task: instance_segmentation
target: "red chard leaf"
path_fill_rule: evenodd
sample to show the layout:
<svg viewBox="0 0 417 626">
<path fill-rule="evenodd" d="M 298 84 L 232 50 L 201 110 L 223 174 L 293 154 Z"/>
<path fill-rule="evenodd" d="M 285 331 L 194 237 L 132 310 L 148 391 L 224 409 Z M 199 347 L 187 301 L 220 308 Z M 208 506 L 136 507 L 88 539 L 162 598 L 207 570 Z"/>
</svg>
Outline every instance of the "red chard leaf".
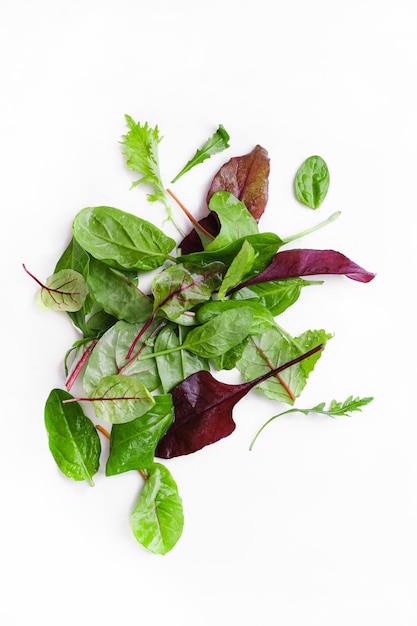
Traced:
<svg viewBox="0 0 417 626">
<path fill-rule="evenodd" d="M 220 168 L 213 179 L 207 195 L 207 205 L 215 192 L 221 190 L 230 192 L 243 203 L 258 223 L 264 211 L 268 200 L 268 183 L 270 168 L 270 161 L 267 151 L 258 144 L 250 153 L 237 157 L 233 157 Z M 183 255 L 204 250 L 198 232 L 193 229 L 183 240 L 179 246 Z M 217 216 L 211 213 L 198 222 L 207 231 L 216 236 L 221 228 Z"/>
<path fill-rule="evenodd" d="M 233 157 L 226 163 L 222 166 L 215 176 L 209 189 L 207 197 L 208 204 L 211 197 L 217 191 L 222 190 L 230 192 L 242 202 L 256 220 L 258 222 L 264 211 L 268 200 L 268 180 L 270 169 L 270 162 L 267 151 L 258 144 L 251 152 L 246 155 L 238 157 Z"/>
<path fill-rule="evenodd" d="M 236 425 L 232 416 L 233 408 L 251 389 L 265 380 L 296 364 L 323 349 L 322 343 L 307 352 L 253 380 L 239 384 L 229 384 L 218 381 L 207 371 L 199 371 L 190 375 L 183 381 L 175 386 L 171 391 L 174 407 L 174 421 L 160 441 L 156 449 L 156 456 L 165 459 L 192 453 L 229 435 L 235 430 Z"/>
<path fill-rule="evenodd" d="M 295 250 L 282 251 L 277 253 L 268 267 L 257 275 L 244 283 L 239 285 L 237 289 L 253 284 L 282 279 L 315 275 L 331 274 L 344 275 L 349 278 L 356 281 L 365 283 L 369 282 L 375 277 L 374 273 L 369 272 L 352 261 L 347 257 L 339 252 L 332 250 L 294 249 Z"/>
</svg>

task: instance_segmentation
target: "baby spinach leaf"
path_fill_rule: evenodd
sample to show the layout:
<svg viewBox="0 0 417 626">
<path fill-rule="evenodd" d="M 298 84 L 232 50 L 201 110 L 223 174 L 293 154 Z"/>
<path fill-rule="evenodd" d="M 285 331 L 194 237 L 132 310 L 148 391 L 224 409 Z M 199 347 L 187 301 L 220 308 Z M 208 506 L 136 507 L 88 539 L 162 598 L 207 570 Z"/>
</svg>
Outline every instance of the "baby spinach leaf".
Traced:
<svg viewBox="0 0 417 626">
<path fill-rule="evenodd" d="M 143 383 L 139 380 L 131 377 L 120 375 L 110 375 L 101 379 L 98 385 L 90 397 L 77 398 L 76 401 L 87 401 L 92 403 L 97 418 L 115 424 L 120 424 L 129 422 L 139 417 L 152 408 L 155 402 L 153 397 Z M 64 402 L 72 402 L 69 399 Z"/>
<path fill-rule="evenodd" d="M 207 140 L 201 148 L 197 150 L 194 156 L 178 174 L 174 178 L 171 182 L 174 183 L 187 172 L 191 170 L 195 165 L 200 164 L 212 155 L 223 151 L 229 147 L 228 142 L 230 138 L 228 133 L 222 125 L 219 125 L 217 130 L 212 137 Z"/>
<path fill-rule="evenodd" d="M 146 468 L 148 475 L 137 502 L 131 514 L 132 530 L 137 541 L 153 553 L 164 555 L 175 546 L 182 534 L 184 522 L 182 500 L 178 492 L 178 487 L 168 469 L 159 463 L 155 463 L 150 468 Z"/>
<path fill-rule="evenodd" d="M 220 250 L 237 240 L 240 240 L 250 235 L 255 235 L 259 233 L 257 223 L 244 204 L 237 198 L 227 191 L 217 191 L 211 198 L 209 206 L 210 210 L 216 213 L 220 221 L 221 226 L 219 234 L 209 244 L 204 247 L 206 251 Z"/>
<path fill-rule="evenodd" d="M 117 269 L 131 270 L 135 269 L 144 271 L 153 270 L 161 266 L 169 257 L 168 253 L 174 248 L 176 242 L 151 223 L 138 217 L 115 208 L 103 206 L 83 208 L 75 218 L 73 224 L 73 233 L 75 238 L 82 247 L 94 257 Z"/>
<path fill-rule="evenodd" d="M 250 380 L 265 373 L 296 357 L 319 343 L 324 346 L 331 336 L 323 330 L 308 331 L 295 338 L 284 332 L 277 325 L 265 331 L 262 335 L 252 336 L 246 347 L 241 359 L 236 365 L 245 380 Z M 261 391 L 269 398 L 274 400 L 293 404 L 295 398 L 300 395 L 306 384 L 309 375 L 314 368 L 317 361 L 321 357 L 321 352 L 317 352 L 314 356 L 307 360 L 299 363 L 279 376 L 272 376 L 260 384 L 256 388 Z"/>
<path fill-rule="evenodd" d="M 50 450 L 60 470 L 68 477 L 78 481 L 87 480 L 93 485 L 93 476 L 98 472 L 101 447 L 100 440 L 94 425 L 89 418 L 85 416 L 84 412 L 78 403 L 65 404 L 64 401 L 73 398 L 72 394 L 60 389 L 53 389 L 50 393 L 46 402 L 44 416 L 48 437 Z"/>
<path fill-rule="evenodd" d="M 91 257 L 89 269 L 88 284 L 89 288 L 95 299 L 103 309 L 105 311 L 118 319 L 133 323 L 137 323 L 146 321 L 152 313 L 153 307 L 152 299 L 147 296 L 123 273 L 110 267 L 106 264 Z"/>
<path fill-rule="evenodd" d="M 200 370 L 209 369 L 208 361 L 186 350 L 179 350 L 156 357 L 157 368 L 162 388 L 164 393 L 168 393 L 177 384 L 192 373 Z M 154 345 L 155 353 L 162 352 L 172 348 L 178 348 L 183 342 L 188 331 L 180 325 L 176 330 L 174 324 L 169 324 L 161 329 L 156 338 Z"/>
<path fill-rule="evenodd" d="M 188 350 L 201 357 L 208 358 L 208 359 L 219 356 L 242 342 L 248 335 L 252 326 L 253 314 L 250 307 L 243 307 L 238 310 L 238 315 L 236 315 L 236 309 L 227 310 L 221 313 L 210 321 L 189 331 L 182 346 L 182 349 Z"/>
<path fill-rule="evenodd" d="M 173 406 L 171 394 L 154 396 L 155 404 L 145 414 L 127 423 L 114 424 L 111 430 L 109 455 L 106 466 L 106 475 L 113 475 L 140 468 L 150 467 L 154 460 L 156 445 L 173 421 Z"/>
<path fill-rule="evenodd" d="M 273 370 L 268 371 L 261 376 L 248 382 L 232 385 L 218 381 L 207 371 L 198 372 L 190 376 L 172 390 L 175 420 L 159 443 L 156 450 L 156 455 L 161 458 L 169 458 L 189 454 L 218 441 L 232 433 L 236 426 L 232 414 L 234 406 L 254 387 L 261 384 L 268 378 L 296 365 L 304 359 L 315 358 L 317 353 L 324 348 L 321 344 L 307 352 Z"/>
<path fill-rule="evenodd" d="M 329 189 L 330 179 L 329 171 L 326 162 L 319 156 L 311 156 L 304 161 L 298 170 L 295 177 L 295 193 L 296 197 L 300 202 L 313 209 L 317 209 L 321 205 L 325 198 Z"/>
<path fill-rule="evenodd" d="M 88 359 L 83 379 L 84 392 L 88 395 L 92 395 L 100 381 L 104 377 L 122 373 L 130 377 L 140 379 L 145 386 L 151 391 L 155 390 L 159 385 L 159 378 L 154 359 L 143 361 L 136 360 L 129 364 L 125 356 L 142 326 L 138 324 L 130 324 L 124 321 L 119 321 L 102 335 Z M 153 330 L 152 325 L 145 334 L 142 341 L 137 346 L 137 350 L 144 354 L 153 353 L 152 346 L 147 346 L 145 342 Z"/>
<path fill-rule="evenodd" d="M 304 286 L 320 284 L 324 281 L 310 281 L 297 277 L 280 280 L 275 280 L 264 282 L 258 284 L 254 283 L 247 287 L 240 288 L 231 295 L 233 300 L 245 302 L 249 299 L 255 299 L 269 311 L 272 316 L 277 316 L 295 303 L 298 299 Z"/>
<path fill-rule="evenodd" d="M 88 289 L 83 276 L 79 273 L 70 269 L 61 270 L 48 277 L 44 284 L 39 280 L 23 265 L 24 270 L 39 284 L 40 288 L 36 295 L 36 300 L 37 304 L 41 309 L 48 310 L 71 312 L 77 311 L 81 309 L 88 293 Z"/>
<path fill-rule="evenodd" d="M 204 265 L 215 261 L 219 261 L 229 266 L 240 251 L 244 242 L 247 241 L 253 248 L 255 252 L 255 258 L 251 273 L 255 274 L 261 272 L 267 267 L 282 244 L 282 240 L 279 236 L 272 233 L 257 233 L 234 241 L 223 248 L 215 250 L 197 252 L 179 256 L 176 261 L 186 264 L 191 263 Z"/>
<path fill-rule="evenodd" d="M 252 245 L 245 239 L 240 250 L 233 260 L 228 268 L 218 292 L 218 297 L 220 300 L 224 300 L 228 291 L 240 283 L 248 273 L 249 273 L 253 266 L 255 258 L 255 251 Z"/>
<path fill-rule="evenodd" d="M 197 321 L 202 324 L 206 323 L 225 311 L 234 309 L 236 314 L 236 319 L 239 319 L 239 309 L 243 307 L 248 307 L 251 309 L 253 316 L 252 324 L 250 330 L 250 334 L 261 334 L 267 330 L 272 326 L 275 326 L 275 321 L 271 312 L 256 299 L 249 299 L 245 300 L 230 300 L 218 301 L 212 300 L 203 305 L 197 310 L 196 315 Z"/>
<path fill-rule="evenodd" d="M 224 164 L 216 174 L 210 186 L 207 196 L 207 203 L 209 203 L 211 198 L 216 191 L 223 190 L 229 192 L 238 198 L 244 204 L 258 223 L 264 211 L 268 200 L 268 181 L 270 170 L 270 162 L 267 151 L 258 144 L 251 152 L 245 155 L 237 157 L 232 157 L 228 162 Z"/>
</svg>

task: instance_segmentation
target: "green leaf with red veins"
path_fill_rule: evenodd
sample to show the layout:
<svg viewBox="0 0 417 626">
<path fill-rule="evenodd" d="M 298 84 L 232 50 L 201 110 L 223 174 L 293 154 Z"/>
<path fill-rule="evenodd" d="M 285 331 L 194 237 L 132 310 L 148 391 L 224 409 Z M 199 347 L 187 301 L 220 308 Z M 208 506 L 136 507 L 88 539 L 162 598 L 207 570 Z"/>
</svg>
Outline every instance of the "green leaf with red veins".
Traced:
<svg viewBox="0 0 417 626">
<path fill-rule="evenodd" d="M 147 388 L 139 380 L 129 377 L 121 375 L 108 376 L 103 378 L 90 398 L 80 398 L 77 400 L 85 400 L 92 402 L 97 418 L 115 424 L 119 424 L 129 422 L 141 416 L 154 406 L 155 401 Z"/>
<path fill-rule="evenodd" d="M 41 309 L 48 310 L 72 312 L 79 311 L 82 307 L 88 292 L 86 282 L 81 274 L 73 270 L 68 269 L 60 271 L 47 278 L 45 283 L 37 293 L 36 300 L 37 304 Z"/>
<path fill-rule="evenodd" d="M 298 337 L 294 338 L 277 326 L 270 328 L 261 335 L 253 336 L 247 344 L 241 359 L 237 363 L 237 367 L 246 381 L 253 379 L 300 355 L 319 343 L 324 345 L 331 336 L 323 330 L 307 331 Z M 295 401 L 286 390 L 285 385 L 289 388 L 295 398 L 299 396 L 306 385 L 308 377 L 322 353 L 322 351 L 283 372 L 279 378 L 273 377 L 269 378 L 256 387 L 271 399 L 291 404 Z"/>
<path fill-rule="evenodd" d="M 152 284 L 152 290 L 154 297 L 154 310 L 163 313 L 169 320 L 176 320 L 185 312 L 197 305 L 210 299 L 212 293 L 220 286 L 225 268 L 222 262 L 214 262 L 203 267 L 190 265 L 184 266 L 180 264 L 166 268 L 157 275 Z"/>
<path fill-rule="evenodd" d="M 142 324 L 130 324 L 124 321 L 119 321 L 107 331 L 103 335 L 94 348 L 88 360 L 84 374 L 83 381 L 84 392 L 88 395 L 92 394 L 103 377 L 122 373 L 127 376 L 140 379 L 150 391 L 156 390 L 160 383 L 155 361 L 153 358 L 145 361 L 133 360 L 130 366 L 126 359 L 126 355 L 132 343 L 142 327 Z M 145 334 L 136 347 L 135 354 L 139 351 L 143 354 L 152 353 L 152 348 L 144 343 L 155 328 L 154 324 Z"/>
</svg>

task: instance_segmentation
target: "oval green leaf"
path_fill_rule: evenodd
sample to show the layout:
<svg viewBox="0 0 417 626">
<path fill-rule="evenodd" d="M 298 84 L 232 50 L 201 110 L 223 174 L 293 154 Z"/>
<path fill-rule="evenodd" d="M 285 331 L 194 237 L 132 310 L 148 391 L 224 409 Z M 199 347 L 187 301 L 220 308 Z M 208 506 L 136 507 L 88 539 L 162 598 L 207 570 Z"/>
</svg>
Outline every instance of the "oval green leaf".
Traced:
<svg viewBox="0 0 417 626">
<path fill-rule="evenodd" d="M 161 464 L 156 463 L 147 471 L 148 477 L 142 490 L 136 505 L 131 515 L 131 522 L 134 535 L 138 542 L 153 553 L 164 555 L 174 547 L 180 538 L 183 530 L 184 520 L 182 502 L 177 486 L 168 469 Z"/>
<path fill-rule="evenodd" d="M 81 246 L 95 258 L 104 262 L 113 267 L 131 270 L 136 269 L 146 271 L 158 268 L 166 261 L 169 253 L 175 247 L 175 242 L 172 238 L 168 237 L 158 228 L 151 223 L 134 215 L 115 208 L 103 206 L 85 208 L 78 213 L 73 223 L 73 233 L 75 238 Z"/>
<path fill-rule="evenodd" d="M 101 380 L 90 399 L 93 403 L 94 409 L 98 418 L 114 424 L 119 424 L 129 422 L 141 416 L 154 406 L 155 400 L 140 380 L 121 375 L 106 376 Z"/>
<path fill-rule="evenodd" d="M 295 182 L 295 193 L 296 197 L 300 202 L 313 209 L 317 209 L 321 205 L 325 198 L 329 189 L 330 179 L 329 171 L 326 162 L 319 156 L 311 156 L 305 160 L 296 173 Z"/>
<path fill-rule="evenodd" d="M 41 309 L 58 311 L 75 312 L 81 309 L 88 293 L 87 285 L 82 275 L 74 270 L 67 269 L 58 271 L 48 278 L 45 283 L 37 293 L 36 300 L 37 304 Z"/>
</svg>

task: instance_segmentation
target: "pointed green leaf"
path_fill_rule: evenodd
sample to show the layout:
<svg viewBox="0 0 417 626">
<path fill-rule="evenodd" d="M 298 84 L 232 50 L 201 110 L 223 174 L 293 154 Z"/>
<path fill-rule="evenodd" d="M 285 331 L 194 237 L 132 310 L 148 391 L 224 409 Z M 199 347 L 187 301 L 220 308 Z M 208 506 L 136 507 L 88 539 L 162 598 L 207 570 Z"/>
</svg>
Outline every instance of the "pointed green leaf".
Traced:
<svg viewBox="0 0 417 626">
<path fill-rule="evenodd" d="M 130 422 L 121 424 L 114 424 L 111 430 L 109 457 L 106 466 L 106 475 L 110 476 L 131 470 L 136 470 L 152 465 L 157 444 L 172 422 L 173 418 L 173 403 L 171 394 L 155 395 L 155 404 L 146 413 Z"/>
<path fill-rule="evenodd" d="M 50 393 L 45 406 L 45 424 L 48 434 L 50 450 L 60 470 L 67 476 L 75 480 L 87 480 L 93 485 L 93 475 L 98 471 L 101 448 L 100 440 L 94 425 L 88 417 L 86 417 L 79 404 L 75 402 L 64 404 L 64 400 L 73 399 L 72 395 L 63 390 L 55 389 Z"/>
<path fill-rule="evenodd" d="M 174 183 L 187 172 L 191 170 L 195 165 L 200 164 L 212 155 L 221 152 L 230 147 L 228 143 L 230 136 L 222 125 L 220 125 L 212 137 L 207 140 L 201 148 L 197 150 L 194 156 L 178 174 L 174 178 L 171 182 Z"/>
</svg>

